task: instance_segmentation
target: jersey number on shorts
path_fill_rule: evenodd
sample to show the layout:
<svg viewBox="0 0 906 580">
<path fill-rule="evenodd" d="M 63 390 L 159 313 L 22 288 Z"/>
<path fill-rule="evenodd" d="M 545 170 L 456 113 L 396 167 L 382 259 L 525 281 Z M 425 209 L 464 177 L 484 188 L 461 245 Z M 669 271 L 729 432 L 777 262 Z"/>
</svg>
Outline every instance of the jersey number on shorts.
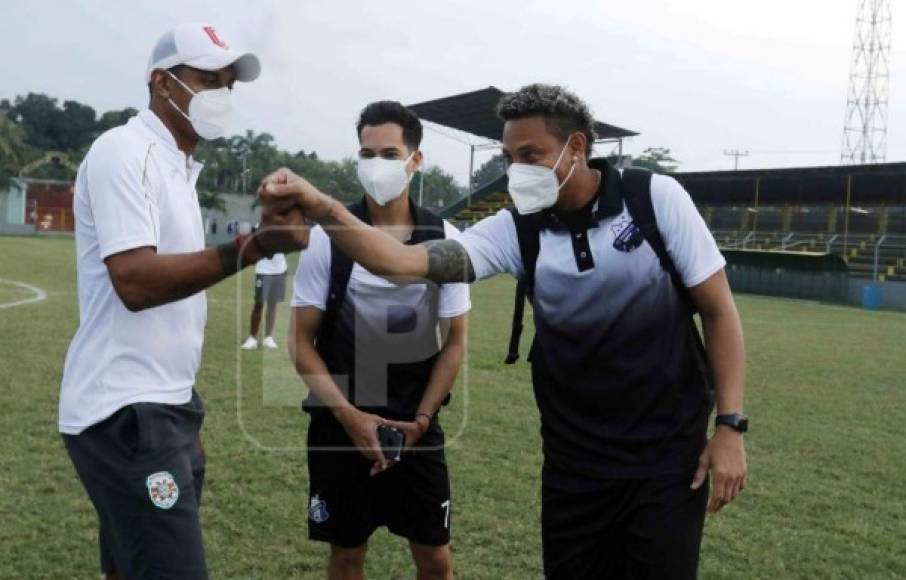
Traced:
<svg viewBox="0 0 906 580">
<path fill-rule="evenodd" d="M 441 504 L 441 506 L 445 511 L 444 523 L 444 527 L 448 529 L 449 527 L 450 505 L 451 503 L 449 499 Z"/>
</svg>

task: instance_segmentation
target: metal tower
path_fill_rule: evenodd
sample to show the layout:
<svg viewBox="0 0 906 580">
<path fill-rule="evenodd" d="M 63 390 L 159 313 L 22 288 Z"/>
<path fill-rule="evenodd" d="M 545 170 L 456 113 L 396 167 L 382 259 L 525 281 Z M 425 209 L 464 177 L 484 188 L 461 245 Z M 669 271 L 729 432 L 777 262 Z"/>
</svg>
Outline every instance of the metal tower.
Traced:
<svg viewBox="0 0 906 580">
<path fill-rule="evenodd" d="M 886 156 L 887 134 L 887 117 L 889 86 L 889 64 L 891 29 L 891 15 L 890 0 L 860 0 L 851 65 L 841 158 L 841 163 L 847 164 L 884 162 Z"/>
</svg>

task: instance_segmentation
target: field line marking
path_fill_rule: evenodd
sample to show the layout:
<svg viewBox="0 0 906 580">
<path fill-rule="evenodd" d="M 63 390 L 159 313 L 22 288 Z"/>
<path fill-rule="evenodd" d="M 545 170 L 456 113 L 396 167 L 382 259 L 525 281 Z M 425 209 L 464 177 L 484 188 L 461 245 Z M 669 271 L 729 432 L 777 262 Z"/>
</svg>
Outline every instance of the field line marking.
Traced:
<svg viewBox="0 0 906 580">
<path fill-rule="evenodd" d="M 0 303 L 0 309 L 10 308 L 20 306 L 45 300 L 48 296 L 47 292 L 40 288 L 26 283 L 10 280 L 0 278 L 0 283 L 4 283 L 9 284 L 23 288 L 33 293 L 33 296 L 25 299 L 4 303 Z"/>
</svg>

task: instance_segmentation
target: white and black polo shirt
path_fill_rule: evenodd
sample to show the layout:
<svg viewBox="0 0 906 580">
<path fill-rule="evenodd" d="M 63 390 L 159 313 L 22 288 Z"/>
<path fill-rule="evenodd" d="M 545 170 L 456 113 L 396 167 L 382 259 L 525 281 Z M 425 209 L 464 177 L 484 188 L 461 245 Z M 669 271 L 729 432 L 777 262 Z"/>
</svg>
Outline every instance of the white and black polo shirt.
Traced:
<svg viewBox="0 0 906 580">
<path fill-rule="evenodd" d="M 178 150 L 174 137 L 155 114 L 145 109 L 122 126 L 107 131 L 94 142 L 79 169 L 75 185 L 74 206 L 80 324 L 67 352 L 59 405 L 59 431 L 73 436 L 129 404 L 141 402 L 185 405 L 190 399 L 201 357 L 206 314 L 206 299 L 204 291 L 181 300 L 139 312 L 129 312 L 114 290 L 104 259 L 114 254 L 140 247 L 154 247 L 160 255 L 195 252 L 205 248 L 204 230 L 195 185 L 202 166 Z"/>
<path fill-rule="evenodd" d="M 633 221 L 620 194 L 621 173 L 602 160 L 592 160 L 589 165 L 602 171 L 602 181 L 594 201 L 564 222 L 548 211 L 542 231 L 534 281 L 534 303 L 536 338 L 531 354 L 535 395 L 541 414 L 546 464 L 598 477 L 617 478 L 646 477 L 693 468 L 704 440 L 709 408 L 702 375 L 694 362 L 689 321 L 691 315 L 650 246 L 620 243 Z M 671 177 L 654 175 L 651 184 L 651 197 L 659 230 L 687 288 L 698 285 L 723 268 L 726 262 L 686 191 Z M 518 278 L 524 274 L 514 217 L 504 209 L 464 232 L 460 238 L 480 280 L 505 271 Z"/>
<path fill-rule="evenodd" d="M 372 274 L 356 263 L 352 269 L 346 293 L 327 344 L 318 347 L 337 385 L 357 407 L 371 410 L 389 418 L 411 420 L 421 400 L 441 344 L 438 324 L 440 319 L 458 317 L 472 308 L 468 284 L 446 284 L 439 286 L 429 283 L 396 284 Z M 295 307 L 314 307 L 323 311 L 327 308 L 331 271 L 331 240 L 319 225 L 312 229 L 308 248 L 301 252 L 294 282 L 294 294 L 291 304 Z M 449 239 L 456 239 L 461 232 L 444 220 L 444 236 Z M 311 394 L 304 405 L 307 411 L 321 404 Z"/>
</svg>

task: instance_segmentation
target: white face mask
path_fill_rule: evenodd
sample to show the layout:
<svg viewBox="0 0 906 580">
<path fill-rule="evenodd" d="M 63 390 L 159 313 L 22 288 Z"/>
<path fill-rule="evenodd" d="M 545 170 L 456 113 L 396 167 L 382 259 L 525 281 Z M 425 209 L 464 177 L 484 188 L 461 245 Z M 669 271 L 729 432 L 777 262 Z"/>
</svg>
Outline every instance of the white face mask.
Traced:
<svg viewBox="0 0 906 580">
<path fill-rule="evenodd" d="M 562 183 L 558 183 L 556 171 L 568 147 L 568 140 L 553 168 L 535 165 L 519 163 L 512 163 L 507 170 L 509 193 L 518 212 L 523 215 L 535 213 L 553 206 L 557 201 L 560 190 L 571 177 L 575 169 L 575 162 L 569 173 Z"/>
<path fill-rule="evenodd" d="M 171 105 L 185 117 L 191 124 L 198 136 L 206 140 L 217 139 L 225 135 L 233 110 L 233 106 L 230 89 L 226 87 L 195 92 L 173 74 L 165 71 L 189 92 L 193 95 L 189 103 L 187 114 L 178 107 L 172 99 L 168 99 Z"/>
<path fill-rule="evenodd" d="M 406 166 L 415 154 L 414 152 L 405 160 L 386 159 L 375 157 L 358 160 L 357 169 L 358 179 L 368 194 L 377 203 L 382 206 L 399 197 L 408 185 L 412 176 L 406 172 Z"/>
</svg>

